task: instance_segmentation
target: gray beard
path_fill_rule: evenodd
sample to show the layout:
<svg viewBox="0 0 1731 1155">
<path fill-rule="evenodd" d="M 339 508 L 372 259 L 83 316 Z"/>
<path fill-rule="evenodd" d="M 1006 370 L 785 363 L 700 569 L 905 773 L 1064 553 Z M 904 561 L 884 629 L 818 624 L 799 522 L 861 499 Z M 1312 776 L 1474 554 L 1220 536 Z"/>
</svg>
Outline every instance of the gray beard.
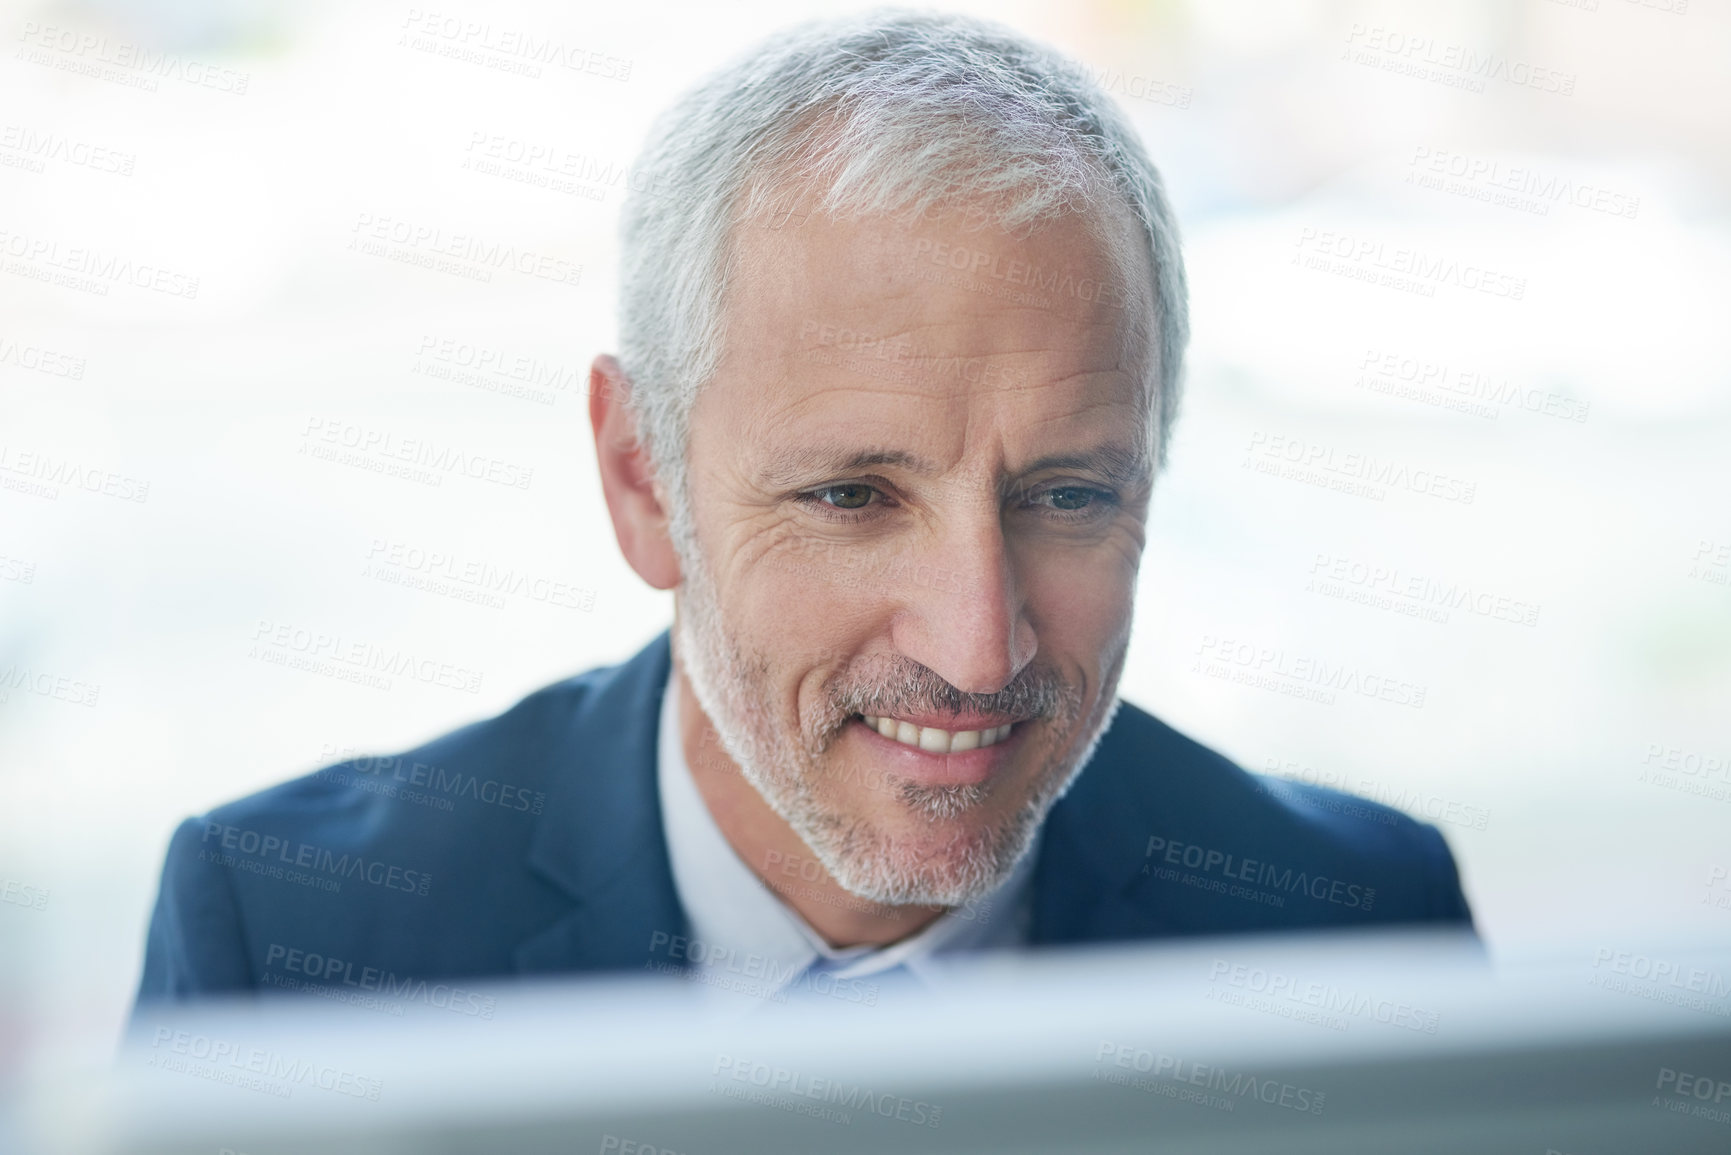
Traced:
<svg viewBox="0 0 1731 1155">
<path fill-rule="evenodd" d="M 915 856 L 868 821 L 825 804 L 815 789 L 824 777 L 821 757 L 856 711 L 825 700 L 800 718 L 794 743 L 779 729 L 766 688 L 771 667 L 762 656 L 748 654 L 723 627 L 714 587 L 696 549 L 681 550 L 682 578 L 674 625 L 676 656 L 722 747 L 769 806 L 796 832 L 835 881 L 849 893 L 877 904 L 955 907 L 991 894 L 1027 853 L 1051 807 L 1068 791 L 1093 754 L 1117 710 L 1117 672 L 1104 690 L 1079 755 L 1042 774 L 1031 796 L 1008 817 L 956 837 L 940 856 Z M 935 821 L 955 820 L 991 798 L 990 785 L 931 785 L 886 779 L 867 786 L 892 793 L 904 808 Z M 1043 714 L 1053 721 L 1074 723 L 1081 710 L 1076 691 L 1048 689 Z M 1122 671 L 1122 653 L 1113 668 Z"/>
</svg>

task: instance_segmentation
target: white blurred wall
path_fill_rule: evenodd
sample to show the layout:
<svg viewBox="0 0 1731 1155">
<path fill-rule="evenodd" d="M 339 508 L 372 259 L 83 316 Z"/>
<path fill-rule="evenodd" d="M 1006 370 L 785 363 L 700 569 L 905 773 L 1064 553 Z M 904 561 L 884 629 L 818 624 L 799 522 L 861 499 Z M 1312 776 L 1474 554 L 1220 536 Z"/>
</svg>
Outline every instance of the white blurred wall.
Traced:
<svg viewBox="0 0 1731 1155">
<path fill-rule="evenodd" d="M 590 358 L 613 347 L 618 185 L 652 116 L 706 68 L 821 4 L 470 5 L 438 12 L 487 26 L 478 48 L 400 4 L 170 3 L 0 6 L 0 670 L 27 677 L 0 700 L 0 877 L 22 901 L 0 902 L 0 1080 L 101 1061 L 129 1003 L 165 840 L 178 819 L 359 750 L 397 749 L 503 708 L 540 684 L 628 655 L 669 621 L 670 599 L 642 586 L 619 558 L 596 484 L 582 391 Z M 1102 69 L 1165 172 L 1184 226 L 1195 326 L 1184 415 L 1155 501 L 1126 696 L 1251 768 L 1344 785 L 1440 819 L 1493 949 L 1666 930 L 1731 931 L 1731 900 L 1708 902 L 1712 868 L 1731 865 L 1731 769 L 1731 688 L 1731 381 L 1728 376 L 1731 17 L 1710 2 L 1395 3 L 1066 2 L 974 5 Z M 256 656 L 259 637 L 285 627 L 411 651 L 480 677 L 475 692 L 398 677 L 387 690 L 288 669 Z M 496 462 L 494 481 L 446 475 L 437 486 L 315 456 L 324 438 L 422 439 Z M 426 246 L 364 244 L 375 228 L 459 234 L 536 253 L 548 275 L 432 269 L 404 260 Z M 436 556 L 528 575 L 528 592 L 485 604 L 404 586 Z M 1345 664 L 1398 684 L 1404 705 L 1348 691 L 1325 703 L 1296 696 L 1300 660 Z M 593 54 L 591 71 L 510 72 L 501 36 L 552 36 Z M 508 375 L 460 370 L 483 350 L 566 387 L 514 397 Z M 1420 482 L 1351 492 L 1370 458 Z M 1402 611 L 1449 587 L 1472 595 L 1438 620 Z M 93 490 L 40 477 L 43 459 L 70 464 Z M 1480 92 L 1454 59 L 1498 59 Z M 1375 282 L 1411 261 L 1456 272 Z M 537 184 L 530 153 L 578 179 Z"/>
</svg>

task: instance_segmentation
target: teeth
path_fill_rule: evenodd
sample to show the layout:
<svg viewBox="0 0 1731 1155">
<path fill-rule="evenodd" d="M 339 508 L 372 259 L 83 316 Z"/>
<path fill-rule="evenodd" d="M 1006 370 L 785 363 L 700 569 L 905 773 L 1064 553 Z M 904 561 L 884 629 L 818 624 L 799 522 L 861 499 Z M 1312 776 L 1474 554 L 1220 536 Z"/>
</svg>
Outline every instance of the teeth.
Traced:
<svg viewBox="0 0 1731 1155">
<path fill-rule="evenodd" d="M 885 737 L 930 753 L 957 753 L 990 746 L 1007 738 L 1011 729 L 1011 723 L 982 730 L 952 731 L 930 727 L 920 727 L 888 717 L 862 716 L 864 722 Z"/>
</svg>

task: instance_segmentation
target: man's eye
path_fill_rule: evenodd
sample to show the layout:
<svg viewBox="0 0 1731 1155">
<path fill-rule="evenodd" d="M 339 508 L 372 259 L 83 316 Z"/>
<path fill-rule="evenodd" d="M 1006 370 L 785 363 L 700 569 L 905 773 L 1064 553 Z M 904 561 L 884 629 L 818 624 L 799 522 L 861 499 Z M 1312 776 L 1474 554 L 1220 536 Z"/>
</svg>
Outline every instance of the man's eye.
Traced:
<svg viewBox="0 0 1731 1155">
<path fill-rule="evenodd" d="M 1053 508 L 1062 511 L 1081 511 L 1107 495 L 1101 491 L 1089 487 L 1077 486 L 1060 486 L 1045 491 L 1041 496 L 1049 501 Z"/>
<path fill-rule="evenodd" d="M 862 484 L 842 484 L 825 487 L 812 492 L 811 496 L 823 503 L 844 510 L 855 510 L 863 508 L 869 504 L 875 491 L 869 486 Z"/>
</svg>

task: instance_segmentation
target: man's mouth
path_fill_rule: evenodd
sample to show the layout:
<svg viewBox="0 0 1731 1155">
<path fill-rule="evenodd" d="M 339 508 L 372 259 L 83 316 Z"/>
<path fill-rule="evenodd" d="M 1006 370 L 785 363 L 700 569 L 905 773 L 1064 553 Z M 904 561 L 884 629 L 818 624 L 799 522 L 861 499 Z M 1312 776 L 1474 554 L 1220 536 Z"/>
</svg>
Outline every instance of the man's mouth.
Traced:
<svg viewBox="0 0 1731 1155">
<path fill-rule="evenodd" d="M 939 754 L 959 753 L 992 746 L 1006 739 L 1010 734 L 1013 722 L 980 729 L 954 730 L 918 725 L 892 718 L 861 715 L 862 721 L 882 736 L 898 743 L 930 753 Z"/>
</svg>

